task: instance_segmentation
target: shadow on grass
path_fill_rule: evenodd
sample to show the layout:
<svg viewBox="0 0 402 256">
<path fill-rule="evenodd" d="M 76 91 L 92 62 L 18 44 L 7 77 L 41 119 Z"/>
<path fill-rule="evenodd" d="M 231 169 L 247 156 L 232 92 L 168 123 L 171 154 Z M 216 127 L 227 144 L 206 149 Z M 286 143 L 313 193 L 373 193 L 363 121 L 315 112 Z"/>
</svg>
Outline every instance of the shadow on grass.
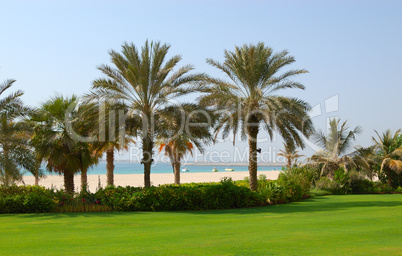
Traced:
<svg viewBox="0 0 402 256">
<path fill-rule="evenodd" d="M 270 213 L 274 214 L 293 213 L 314 212 L 337 211 L 360 207 L 395 207 L 402 206 L 402 195 L 396 198 L 392 195 L 347 195 L 345 196 L 323 196 L 315 197 L 297 202 L 259 207 L 235 209 L 221 210 L 186 211 L 156 212 L 160 214 L 167 214 L 172 213 L 183 214 L 206 215 L 236 214 L 240 215 L 247 214 L 253 214 Z M 28 214 L 5 214 L 0 215 L 0 219 L 10 215 L 22 218 L 49 218 L 53 219 L 83 217 L 102 217 L 106 218 L 126 215 L 141 214 L 141 215 L 154 213 L 152 212 L 80 212 L 76 213 L 50 213 Z"/>
<path fill-rule="evenodd" d="M 325 196 L 311 198 L 297 202 L 260 207 L 238 209 L 201 211 L 193 211 L 183 212 L 181 213 L 196 214 L 251 214 L 270 213 L 274 214 L 291 213 L 313 212 L 334 211 L 345 210 L 353 208 L 362 207 L 368 208 L 369 207 L 393 207 L 402 206 L 402 200 L 369 200 L 371 199 L 364 200 L 364 196 L 358 196 L 357 200 L 353 200 L 354 195 L 348 195 L 346 196 L 333 196 L 329 197 Z M 336 200 L 342 197 L 346 200 Z"/>
<path fill-rule="evenodd" d="M 0 219 L 3 217 L 11 216 L 21 218 L 33 218 L 54 219 L 69 218 L 84 217 L 88 218 L 93 217 L 98 217 L 107 218 L 125 215 L 134 214 L 147 214 L 151 212 L 120 212 L 114 211 L 116 212 L 85 212 L 63 213 L 33 213 L 11 214 L 0 214 Z"/>
</svg>

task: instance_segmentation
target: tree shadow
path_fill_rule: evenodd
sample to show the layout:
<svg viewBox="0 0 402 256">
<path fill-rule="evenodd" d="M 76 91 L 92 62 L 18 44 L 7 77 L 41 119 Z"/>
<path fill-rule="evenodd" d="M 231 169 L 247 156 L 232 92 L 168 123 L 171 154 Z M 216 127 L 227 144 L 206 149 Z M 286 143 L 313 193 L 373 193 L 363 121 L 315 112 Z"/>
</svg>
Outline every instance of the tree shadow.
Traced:
<svg viewBox="0 0 402 256">
<path fill-rule="evenodd" d="M 338 201 L 330 200 L 331 198 L 324 196 L 320 196 L 296 202 L 258 207 L 237 209 L 221 210 L 195 211 L 182 212 L 182 213 L 193 214 L 240 214 L 238 215 L 247 214 L 251 214 L 270 213 L 275 214 L 292 213 L 315 212 L 336 211 L 343 210 L 360 207 L 395 207 L 402 206 L 402 200 L 388 200 L 384 201 L 378 200 L 379 201 L 368 200 Z"/>
<path fill-rule="evenodd" d="M 219 210 L 178 211 L 160 212 L 158 213 L 174 213 L 183 214 L 206 215 L 215 215 L 228 214 L 233 215 L 254 214 L 269 213 L 274 214 L 293 213 L 314 212 L 337 211 L 360 207 L 395 207 L 402 206 L 402 200 L 398 200 L 402 197 L 398 197 L 394 201 L 394 195 L 390 195 L 385 199 L 383 194 L 378 200 L 372 200 L 372 198 L 378 195 L 347 195 L 348 200 L 343 201 L 338 201 L 338 196 L 319 196 L 297 202 L 282 204 L 248 208 L 225 209 Z M 19 214 L 0 214 L 0 220 L 2 217 L 13 216 L 19 218 L 32 218 L 55 219 L 67 218 L 86 217 L 84 218 L 97 217 L 108 218 L 112 217 L 137 214 L 151 214 L 154 212 L 137 211 L 135 212 L 88 212 L 66 213 L 41 213 Z M 355 200 L 349 200 L 352 196 Z M 370 198 L 363 198 L 366 196 L 370 196 Z"/>
</svg>

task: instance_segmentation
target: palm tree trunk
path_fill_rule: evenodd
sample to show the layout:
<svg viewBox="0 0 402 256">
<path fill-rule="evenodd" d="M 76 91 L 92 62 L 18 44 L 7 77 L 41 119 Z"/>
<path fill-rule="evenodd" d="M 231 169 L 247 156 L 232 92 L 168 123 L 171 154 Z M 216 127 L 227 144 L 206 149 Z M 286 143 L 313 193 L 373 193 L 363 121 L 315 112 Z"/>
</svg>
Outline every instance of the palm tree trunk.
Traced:
<svg viewBox="0 0 402 256">
<path fill-rule="evenodd" d="M 144 186 L 146 187 L 150 187 L 151 185 L 151 181 L 150 177 L 151 167 L 153 159 L 152 160 L 153 152 L 153 142 L 151 136 L 144 135 L 143 142 L 143 157 L 142 162 L 144 165 Z M 148 133 L 149 134 L 150 134 L 149 130 Z"/>
<path fill-rule="evenodd" d="M 249 125 L 247 128 L 249 147 L 249 171 L 250 189 L 253 191 L 257 191 L 258 187 L 257 172 L 257 146 L 258 124 L 258 119 L 253 116 L 249 118 Z"/>
<path fill-rule="evenodd" d="M 180 161 L 176 161 L 174 165 L 174 175 L 175 183 L 176 185 L 180 185 L 180 169 L 181 165 Z"/>
<path fill-rule="evenodd" d="M 287 161 L 288 159 L 288 167 L 287 165 L 289 171 L 292 165 L 292 162 L 290 157 L 288 157 Z"/>
<path fill-rule="evenodd" d="M 107 185 L 114 185 L 114 148 L 113 148 L 106 150 L 107 172 Z"/>
<path fill-rule="evenodd" d="M 35 184 L 36 186 L 39 185 L 39 175 L 37 174 L 36 173 L 34 177 L 35 179 Z"/>
<path fill-rule="evenodd" d="M 88 186 L 87 177 L 87 169 L 82 169 L 81 172 L 81 191 L 87 191 Z"/>
<path fill-rule="evenodd" d="M 64 186 L 67 193 L 73 194 L 74 192 L 74 173 L 70 170 L 64 170 Z"/>
</svg>

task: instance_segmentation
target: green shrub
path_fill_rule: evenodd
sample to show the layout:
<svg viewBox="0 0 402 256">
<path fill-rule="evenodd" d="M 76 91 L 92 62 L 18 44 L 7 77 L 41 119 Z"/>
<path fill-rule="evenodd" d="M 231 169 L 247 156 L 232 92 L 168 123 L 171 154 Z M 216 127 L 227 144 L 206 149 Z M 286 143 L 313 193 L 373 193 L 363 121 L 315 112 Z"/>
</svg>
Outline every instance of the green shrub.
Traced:
<svg viewBox="0 0 402 256">
<path fill-rule="evenodd" d="M 315 188 L 320 190 L 324 190 L 328 191 L 333 194 L 338 195 L 347 194 L 351 192 L 351 180 L 349 176 L 345 171 L 343 168 L 340 168 L 334 172 L 334 177 L 332 180 L 327 177 L 322 177 L 318 180 L 317 180 Z"/>
<path fill-rule="evenodd" d="M 368 180 L 364 174 L 353 170 L 349 172 L 351 193 L 354 194 L 372 193 L 375 192 L 375 183 L 372 181 Z"/>
<path fill-rule="evenodd" d="M 45 188 L 40 186 L 18 186 L 15 185 L 11 186 L 0 186 L 0 213 L 37 213 L 48 212 L 53 211 L 55 207 L 55 203 L 53 199 L 54 192 L 50 189 Z"/>
<path fill-rule="evenodd" d="M 249 207 L 262 205 L 262 200 L 259 194 L 245 187 L 235 185 L 233 181 L 229 179 L 225 179 L 218 183 L 200 183 L 184 184 L 179 186 L 175 185 L 164 185 L 157 187 L 144 188 L 120 187 L 109 187 L 103 190 L 99 190 L 95 195 L 102 203 L 111 207 L 116 210 L 123 211 L 162 211 L 193 210 L 223 209 Z"/>
</svg>

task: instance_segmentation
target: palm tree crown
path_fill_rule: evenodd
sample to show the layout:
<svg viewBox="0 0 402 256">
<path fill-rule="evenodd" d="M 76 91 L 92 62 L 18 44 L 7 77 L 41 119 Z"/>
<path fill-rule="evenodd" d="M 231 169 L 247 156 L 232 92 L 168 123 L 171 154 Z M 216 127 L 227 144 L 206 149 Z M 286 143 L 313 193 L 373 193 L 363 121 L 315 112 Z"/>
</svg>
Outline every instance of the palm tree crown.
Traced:
<svg viewBox="0 0 402 256">
<path fill-rule="evenodd" d="M 306 70 L 294 69 L 278 74 L 282 68 L 294 62 L 294 57 L 288 55 L 287 50 L 275 54 L 270 47 L 266 47 L 263 42 L 256 45 L 244 45 L 240 47 L 235 47 L 235 51 L 231 52 L 226 50 L 224 55 L 225 59 L 223 64 L 208 58 L 206 62 L 222 71 L 229 77 L 230 81 L 213 78 L 206 79 L 211 84 L 201 91 L 207 94 L 200 98 L 200 103 L 211 106 L 222 115 L 217 124 L 216 133 L 222 131 L 223 136 L 227 137 L 232 130 L 234 137 L 239 130 L 244 139 L 248 135 L 249 145 L 249 158 L 250 188 L 255 191 L 257 187 L 257 170 L 256 141 L 260 124 L 266 129 L 271 139 L 276 130 L 288 142 L 303 147 L 304 145 L 301 133 L 307 136 L 313 132 L 312 123 L 307 113 L 310 108 L 307 103 L 299 99 L 276 95 L 280 90 L 290 88 L 304 89 L 303 85 L 290 79 L 300 74 L 307 73 Z"/>
</svg>

